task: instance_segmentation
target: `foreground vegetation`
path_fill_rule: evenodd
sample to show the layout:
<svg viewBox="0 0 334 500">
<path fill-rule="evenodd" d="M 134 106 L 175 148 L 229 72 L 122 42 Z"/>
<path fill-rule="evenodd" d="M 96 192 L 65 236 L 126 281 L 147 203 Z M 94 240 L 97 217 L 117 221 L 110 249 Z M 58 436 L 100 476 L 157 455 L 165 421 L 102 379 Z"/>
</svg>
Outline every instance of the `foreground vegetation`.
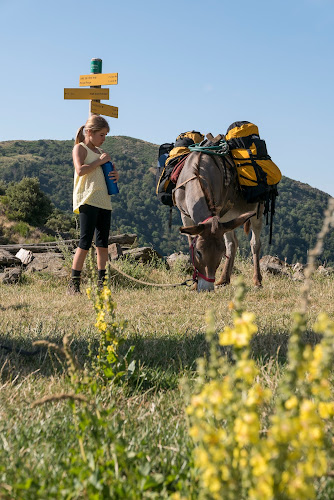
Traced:
<svg viewBox="0 0 334 500">
<path fill-rule="evenodd" d="M 243 403 L 237 398 L 238 377 L 235 381 L 234 402 L 226 405 L 227 395 L 212 394 L 210 406 L 203 406 L 203 394 L 210 394 L 211 383 L 227 374 L 232 377 L 239 365 L 230 346 L 218 347 L 221 358 L 213 347 L 221 332 L 225 332 L 222 344 L 232 344 L 238 313 L 245 309 L 257 314 L 245 320 L 246 330 L 254 333 L 250 348 L 252 370 L 244 373 L 242 393 L 254 384 L 270 392 L 272 399 L 252 402 L 265 430 L 279 400 L 284 377 L 291 369 L 287 348 L 292 329 L 298 333 L 301 345 L 317 346 L 322 336 L 312 327 L 321 311 L 334 318 L 334 278 L 315 274 L 305 302 L 305 292 L 300 292 L 301 284 L 286 277 L 265 276 L 263 289 L 254 289 L 251 283 L 251 261 L 238 257 L 232 285 L 209 294 L 196 294 L 186 287 L 170 288 L 147 287 L 134 284 L 121 277 L 111 276 L 109 286 L 101 295 L 96 292 L 93 275 L 88 269 L 86 286 L 90 295 L 66 296 L 66 283 L 45 274 L 25 278 L 21 284 L 15 286 L 1 285 L 1 323 L 0 344 L 28 351 L 34 351 L 33 342 L 43 340 L 34 356 L 0 350 L 0 498 L 12 499 L 59 498 L 77 499 L 138 498 L 250 498 L 245 492 L 250 490 L 255 499 L 271 498 L 260 474 L 258 483 L 264 487 L 256 491 L 257 483 L 249 482 L 247 456 L 236 456 L 237 469 L 246 471 L 239 490 L 233 490 L 233 481 L 225 484 L 226 497 L 217 490 L 233 467 L 222 463 L 216 473 L 214 468 L 224 456 L 209 431 L 213 421 L 223 429 L 231 414 L 211 413 L 217 411 L 241 412 Z M 313 487 L 317 498 L 330 500 L 334 494 L 332 454 L 325 452 L 326 462 L 311 463 L 304 496 L 297 498 L 313 498 Z M 180 283 L 185 277 L 181 271 L 169 271 L 154 262 L 149 266 L 127 262 L 121 268 L 138 279 L 160 283 Z M 333 432 L 331 410 L 329 405 L 320 430 L 330 440 Z M 290 412 L 296 411 L 306 394 L 303 384 L 292 396 Z M 241 443 L 236 432 L 234 448 L 253 450 L 256 443 Z M 303 322 L 297 327 L 291 312 L 304 309 Z M 325 389 L 332 394 L 334 374 L 330 369 L 326 375 L 330 385 Z M 247 362 L 247 343 L 238 347 L 243 360 Z M 296 461 L 311 449 L 306 446 L 291 459 Z M 294 498 L 286 488 L 277 498 Z M 199 379 L 196 361 L 199 357 L 205 359 L 200 364 Z M 199 453 L 200 449 L 209 450 L 209 457 Z M 301 384 L 306 383 L 304 371 L 300 376 Z M 314 453 L 320 450 L 313 441 Z M 237 284 L 241 277 L 244 285 Z"/>
</svg>

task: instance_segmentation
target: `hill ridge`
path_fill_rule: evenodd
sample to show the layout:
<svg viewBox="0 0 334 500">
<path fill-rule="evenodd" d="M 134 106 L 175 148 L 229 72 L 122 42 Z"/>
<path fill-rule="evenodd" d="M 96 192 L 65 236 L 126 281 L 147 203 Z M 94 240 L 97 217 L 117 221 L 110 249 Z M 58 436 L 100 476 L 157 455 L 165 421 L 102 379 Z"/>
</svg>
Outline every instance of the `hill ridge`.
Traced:
<svg viewBox="0 0 334 500">
<path fill-rule="evenodd" d="M 173 209 L 172 228 L 169 232 L 169 209 L 161 204 L 155 196 L 155 171 L 159 145 L 128 136 L 111 136 L 106 138 L 103 148 L 110 153 L 121 174 L 119 184 L 120 194 L 113 197 L 112 232 L 137 233 L 140 245 L 152 245 L 156 250 L 165 255 L 181 250 L 186 252 L 188 247 L 186 238 L 179 234 L 178 228 L 182 224 L 178 211 Z M 262 239 L 262 255 L 268 254 L 275 255 L 292 263 L 297 261 L 306 263 L 308 250 L 313 247 L 321 227 L 324 212 L 327 207 L 329 195 L 305 183 L 284 176 L 278 187 L 279 195 L 277 199 L 273 230 L 273 243 L 269 246 L 268 226 L 264 227 Z M 33 141 L 17 140 L 0 142 L 0 179 L 9 182 L 18 182 L 24 177 L 38 177 L 41 188 L 51 199 L 56 207 L 67 212 L 72 212 L 73 167 L 71 154 L 74 140 L 41 139 Z M 322 260 L 329 263 L 334 263 L 334 236 L 333 231 L 326 238 Z M 249 245 L 241 230 L 237 232 L 242 255 L 249 255 Z"/>
</svg>

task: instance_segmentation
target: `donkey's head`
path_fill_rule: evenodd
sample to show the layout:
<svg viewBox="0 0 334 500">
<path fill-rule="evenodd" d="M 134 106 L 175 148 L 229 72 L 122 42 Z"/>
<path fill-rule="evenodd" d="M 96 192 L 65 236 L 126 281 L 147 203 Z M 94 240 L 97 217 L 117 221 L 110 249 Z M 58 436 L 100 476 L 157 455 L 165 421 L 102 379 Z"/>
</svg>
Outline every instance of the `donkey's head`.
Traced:
<svg viewBox="0 0 334 500">
<path fill-rule="evenodd" d="M 214 289 L 215 274 L 218 267 L 225 252 L 225 242 L 223 237 L 226 232 L 230 231 L 243 224 L 255 214 L 255 212 L 248 212 L 228 222 L 220 222 L 217 216 L 209 218 L 208 220 L 193 226 L 181 227 L 180 232 L 194 238 L 191 241 L 190 249 L 194 270 L 194 279 L 198 281 L 197 291 L 210 291 Z"/>
</svg>

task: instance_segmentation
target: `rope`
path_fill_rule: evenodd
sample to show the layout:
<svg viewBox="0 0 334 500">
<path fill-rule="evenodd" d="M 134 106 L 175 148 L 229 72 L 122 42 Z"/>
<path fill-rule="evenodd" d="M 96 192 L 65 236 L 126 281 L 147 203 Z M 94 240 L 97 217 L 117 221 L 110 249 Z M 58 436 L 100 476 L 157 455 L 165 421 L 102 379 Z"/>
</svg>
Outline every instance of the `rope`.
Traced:
<svg viewBox="0 0 334 500">
<path fill-rule="evenodd" d="M 157 287 L 174 287 L 181 286 L 185 285 L 189 287 L 190 285 L 187 284 L 190 280 L 193 285 L 193 280 L 194 279 L 190 278 L 180 283 L 174 284 L 159 284 L 155 283 L 147 282 L 134 278 L 131 276 L 120 270 L 116 267 L 112 265 L 110 261 L 109 261 L 108 265 L 117 272 L 130 280 L 143 285 Z"/>
<path fill-rule="evenodd" d="M 221 139 L 217 145 L 213 146 L 207 146 L 205 145 L 201 146 L 202 143 L 192 144 L 194 145 L 189 145 L 188 147 L 191 152 L 195 151 L 200 152 L 211 155 L 226 156 L 229 152 L 229 147 L 227 143 L 224 139 Z"/>
</svg>

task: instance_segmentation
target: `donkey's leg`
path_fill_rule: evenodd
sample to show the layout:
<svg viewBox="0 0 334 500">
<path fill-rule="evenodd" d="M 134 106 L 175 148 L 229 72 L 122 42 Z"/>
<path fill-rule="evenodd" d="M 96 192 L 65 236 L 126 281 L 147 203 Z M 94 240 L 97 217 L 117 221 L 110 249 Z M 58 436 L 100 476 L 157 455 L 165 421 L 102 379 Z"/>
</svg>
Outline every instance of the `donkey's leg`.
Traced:
<svg viewBox="0 0 334 500">
<path fill-rule="evenodd" d="M 183 225 L 184 226 L 186 227 L 194 225 L 194 221 L 189 217 L 186 215 L 182 213 L 181 212 L 181 217 Z M 190 246 L 192 241 L 192 237 L 189 235 L 187 235 L 188 239 L 188 242 L 190 248 Z"/>
<path fill-rule="evenodd" d="M 230 283 L 230 280 L 234 263 L 237 247 L 238 249 L 238 241 L 234 230 L 226 233 L 224 235 L 226 250 L 226 258 L 221 276 L 216 283 L 216 285 L 226 285 Z"/>
<path fill-rule="evenodd" d="M 260 259 L 260 255 L 261 243 L 260 236 L 262 225 L 262 214 L 260 214 L 259 218 L 253 217 L 251 220 L 252 235 L 250 243 L 253 260 L 254 269 L 253 280 L 255 286 L 260 287 L 262 286 L 262 277 L 260 269 L 260 265 L 259 261 Z"/>
<path fill-rule="evenodd" d="M 189 217 L 182 213 L 181 212 L 181 217 L 183 225 L 187 227 L 193 225 L 194 225 L 194 221 Z M 189 247 L 190 248 L 192 242 L 192 238 L 189 234 L 188 236 L 187 234 Z M 197 290 L 197 282 L 195 282 L 192 286 L 191 290 Z"/>
</svg>

